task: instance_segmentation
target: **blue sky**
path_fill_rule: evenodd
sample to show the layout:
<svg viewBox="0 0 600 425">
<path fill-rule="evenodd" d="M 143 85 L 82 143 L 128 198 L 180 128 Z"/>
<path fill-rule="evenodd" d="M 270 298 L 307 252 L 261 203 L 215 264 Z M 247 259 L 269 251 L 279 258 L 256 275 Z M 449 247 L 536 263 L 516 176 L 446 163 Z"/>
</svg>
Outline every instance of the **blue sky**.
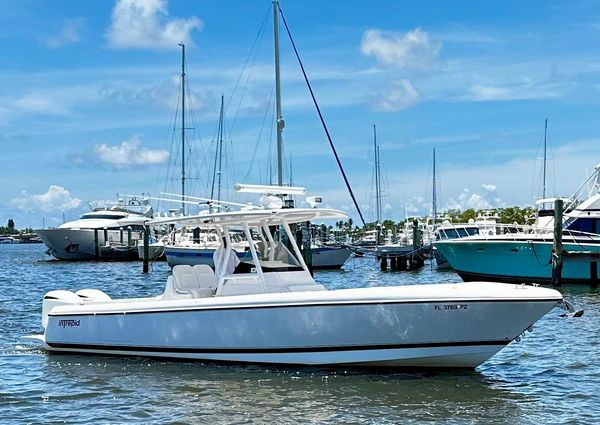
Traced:
<svg viewBox="0 0 600 425">
<path fill-rule="evenodd" d="M 548 117 L 550 150 L 548 194 L 570 195 L 600 160 L 600 123 L 597 118 L 600 89 L 600 3 L 588 1 L 408 2 L 402 1 L 358 2 L 280 1 L 340 155 L 367 218 L 373 219 L 372 161 L 372 125 L 376 123 L 383 162 L 386 216 L 395 220 L 428 211 L 431 192 L 431 158 L 434 147 L 438 156 L 439 204 L 446 208 L 476 208 L 531 204 L 540 191 L 540 160 L 544 120 Z M 197 196 L 206 196 L 210 188 L 220 96 L 223 92 L 227 106 L 224 193 L 232 200 L 244 201 L 230 192 L 234 182 L 266 183 L 273 158 L 273 103 L 272 26 L 269 1 L 195 2 L 176 0 L 57 1 L 19 1 L 0 1 L 0 148 L 0 224 L 12 217 L 18 227 L 55 225 L 84 211 L 89 200 L 115 198 L 117 193 L 153 193 L 178 190 L 177 173 L 180 152 L 173 129 L 179 88 L 180 40 L 187 43 L 188 81 L 194 111 L 188 134 L 190 187 Z M 282 87 L 286 164 L 292 163 L 294 184 L 306 186 L 311 194 L 324 194 L 326 204 L 355 214 L 287 40 L 282 30 Z"/>
</svg>

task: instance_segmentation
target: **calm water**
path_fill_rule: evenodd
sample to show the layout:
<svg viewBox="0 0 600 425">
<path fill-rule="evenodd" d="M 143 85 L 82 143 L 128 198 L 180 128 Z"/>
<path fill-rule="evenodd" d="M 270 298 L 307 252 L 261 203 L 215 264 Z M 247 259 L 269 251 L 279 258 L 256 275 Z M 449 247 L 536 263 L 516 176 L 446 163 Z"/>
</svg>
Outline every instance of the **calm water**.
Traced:
<svg viewBox="0 0 600 425">
<path fill-rule="evenodd" d="M 318 422 L 359 423 L 419 423 L 428 422 L 465 423 L 600 423 L 600 292 L 587 288 L 565 288 L 564 293 L 569 300 L 586 311 L 581 319 L 562 319 L 555 308 L 520 343 L 513 343 L 474 372 L 414 373 L 374 373 L 357 371 L 217 365 L 194 362 L 167 362 L 136 358 L 118 358 L 97 356 L 51 355 L 25 347 L 20 340 L 20 336 L 40 331 L 41 298 L 50 289 L 100 288 L 112 296 L 155 295 L 161 292 L 168 272 L 166 264 L 155 264 L 149 276 L 141 275 L 141 263 L 66 263 L 48 260 L 41 245 L 1 245 L 0 250 L 0 423 L 58 422 L 96 423 L 147 422 L 274 423 Z M 440 273 L 427 267 L 420 272 L 381 273 L 372 259 L 352 259 L 343 271 L 317 273 L 316 279 L 330 288 L 457 281 L 457 276 L 451 272 Z"/>
</svg>

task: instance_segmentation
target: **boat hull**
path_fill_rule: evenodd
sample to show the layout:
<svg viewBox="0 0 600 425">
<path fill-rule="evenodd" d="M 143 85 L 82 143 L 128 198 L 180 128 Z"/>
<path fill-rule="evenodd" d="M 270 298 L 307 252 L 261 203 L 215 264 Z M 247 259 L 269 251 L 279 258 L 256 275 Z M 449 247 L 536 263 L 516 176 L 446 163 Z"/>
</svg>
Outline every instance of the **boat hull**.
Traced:
<svg viewBox="0 0 600 425">
<path fill-rule="evenodd" d="M 350 249 L 341 245 L 340 247 L 318 247 L 312 248 L 312 267 L 315 269 L 338 269 L 342 267 L 348 259 L 352 253 Z"/>
<path fill-rule="evenodd" d="M 214 361 L 333 366 L 473 368 L 485 361 L 522 333 L 563 298 L 554 289 L 526 288 L 519 293 L 519 299 L 490 300 L 465 297 L 429 301 L 415 300 L 395 300 L 388 294 L 385 299 L 375 296 L 386 291 L 394 292 L 397 288 L 365 288 L 361 289 L 303 293 L 304 301 L 297 301 L 298 294 L 270 294 L 268 303 L 264 302 L 265 295 L 233 296 L 226 300 L 200 300 L 184 305 L 173 302 L 168 306 L 150 303 L 142 309 L 133 310 L 124 303 L 107 311 L 49 314 L 44 340 L 47 348 L 52 351 L 161 357 Z M 534 289 L 548 291 L 547 296 L 528 298 L 526 294 Z M 344 297 L 348 290 L 352 296 Z"/>
<path fill-rule="evenodd" d="M 35 232 L 48 248 L 47 253 L 57 259 L 74 261 L 81 260 L 137 260 L 137 250 L 135 246 L 129 247 L 119 245 L 121 238 L 121 232 L 118 230 L 107 230 L 108 239 L 105 239 L 103 229 L 98 230 L 96 236 L 93 229 L 46 229 L 44 230 L 36 230 Z M 124 232 L 123 239 L 126 245 L 127 234 L 128 233 Z M 96 253 L 96 245 L 95 238 L 97 235 L 98 251 Z"/>
<path fill-rule="evenodd" d="M 169 266 L 173 267 L 177 265 L 192 265 L 204 264 L 214 268 L 213 254 L 215 250 L 214 248 L 200 248 L 178 247 L 167 246 L 163 249 Z M 337 269 L 342 267 L 352 253 L 352 251 L 344 247 L 321 247 L 312 249 L 312 266 L 316 269 Z M 248 253 L 242 252 L 235 252 L 241 260 Z"/>
<path fill-rule="evenodd" d="M 179 247 L 169 246 L 164 246 L 164 252 L 168 264 L 171 268 L 177 265 L 188 265 L 192 266 L 197 265 L 207 265 L 213 268 L 215 267 L 213 257 L 213 255 L 216 249 L 214 248 Z M 245 252 L 238 252 L 234 250 L 239 259 L 243 258 L 246 254 Z"/>
<path fill-rule="evenodd" d="M 148 248 L 149 260 L 152 261 L 162 261 L 166 260 L 165 251 L 165 247 L 164 243 L 160 242 L 156 242 L 154 243 L 150 243 Z M 137 254 L 139 259 L 142 260 L 144 259 L 144 245 L 142 240 L 137 246 Z"/>
<path fill-rule="evenodd" d="M 484 280 L 511 283 L 536 283 L 547 284 L 551 283 L 552 271 L 551 261 L 552 249 L 552 241 L 468 241 L 464 240 L 447 241 L 436 243 L 436 248 L 448 261 L 452 267 L 465 281 Z M 598 268 L 596 262 L 570 261 L 564 263 L 562 273 L 562 282 L 583 284 L 598 283 Z M 600 244 L 578 243 L 567 243 L 563 244 L 563 249 L 570 251 L 585 251 L 600 252 Z"/>
<path fill-rule="evenodd" d="M 453 268 L 451 266 L 450 264 L 446 258 L 441 254 L 439 250 L 434 247 L 433 249 L 433 253 L 436 263 L 437 269 L 449 270 Z"/>
</svg>

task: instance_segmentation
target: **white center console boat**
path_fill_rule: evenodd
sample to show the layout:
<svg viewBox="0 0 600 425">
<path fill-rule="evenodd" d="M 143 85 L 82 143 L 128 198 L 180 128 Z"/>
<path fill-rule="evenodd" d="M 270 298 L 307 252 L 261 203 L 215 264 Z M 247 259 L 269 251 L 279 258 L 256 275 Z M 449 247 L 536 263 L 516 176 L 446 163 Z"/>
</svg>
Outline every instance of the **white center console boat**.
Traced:
<svg viewBox="0 0 600 425">
<path fill-rule="evenodd" d="M 553 289 L 492 283 L 457 283 L 328 290 L 311 277 L 290 227 L 297 223 L 315 220 L 336 220 L 346 216 L 343 212 L 327 209 L 266 209 L 261 209 L 154 220 L 155 224 L 176 221 L 184 225 L 212 228 L 225 239 L 224 253 L 216 265 L 216 273 L 207 265 L 175 266 L 162 294 L 151 298 L 113 299 L 100 290 L 52 291 L 45 295 L 42 310 L 43 334 L 26 337 L 52 352 L 69 352 L 144 356 L 252 363 L 344 366 L 475 368 L 519 336 L 550 310 L 564 301 L 561 294 Z M 231 248 L 229 234 L 231 228 L 243 229 L 248 240 L 258 239 L 232 273 L 228 273 Z"/>
</svg>

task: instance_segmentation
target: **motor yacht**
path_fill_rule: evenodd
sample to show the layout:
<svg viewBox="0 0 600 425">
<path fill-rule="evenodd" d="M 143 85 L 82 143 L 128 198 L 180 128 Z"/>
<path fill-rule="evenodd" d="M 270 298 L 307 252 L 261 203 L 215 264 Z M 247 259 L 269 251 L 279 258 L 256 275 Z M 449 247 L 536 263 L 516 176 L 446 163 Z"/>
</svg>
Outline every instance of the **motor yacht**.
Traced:
<svg viewBox="0 0 600 425">
<path fill-rule="evenodd" d="M 562 295 L 553 289 L 522 285 L 517 286 L 498 283 L 459 283 L 395 286 L 330 290 L 313 280 L 290 226 L 307 221 L 336 220 L 345 216 L 344 212 L 328 209 L 265 209 L 223 212 L 176 218 L 171 221 L 187 226 L 210 228 L 222 236 L 224 252 L 214 271 L 207 265 L 179 265 L 174 267 L 161 295 L 146 298 L 114 299 L 98 289 L 84 289 L 74 292 L 62 290 L 51 291 L 44 296 L 42 311 L 43 334 L 26 337 L 51 352 L 62 352 L 161 357 L 210 361 L 331 366 L 473 368 L 484 362 L 520 335 L 554 307 L 563 303 Z M 231 230 L 243 228 L 248 241 L 258 234 L 260 242 L 250 245 L 245 257 L 235 268 L 231 267 Z M 149 224 L 166 223 L 163 218 Z"/>
<path fill-rule="evenodd" d="M 435 246 L 464 281 L 487 280 L 512 283 L 532 282 L 546 284 L 551 282 L 552 268 L 553 232 L 547 229 L 547 219 L 544 226 L 511 226 L 500 232 L 489 234 L 482 232 L 477 235 L 457 239 L 436 241 Z M 592 189 L 585 200 L 578 204 L 573 196 L 564 216 L 562 235 L 564 251 L 577 251 L 600 252 L 600 164 L 590 178 Z M 571 261 L 564 263 L 562 273 L 562 283 L 598 284 L 599 278 L 597 262 Z"/>
<path fill-rule="evenodd" d="M 78 220 L 67 222 L 54 229 L 39 229 L 34 231 L 47 247 L 47 254 L 59 260 L 137 259 L 136 241 L 143 239 L 143 224 L 152 217 L 153 210 L 147 199 L 141 198 L 129 198 L 116 201 L 95 201 L 90 203 L 91 211 L 83 214 Z"/>
</svg>

